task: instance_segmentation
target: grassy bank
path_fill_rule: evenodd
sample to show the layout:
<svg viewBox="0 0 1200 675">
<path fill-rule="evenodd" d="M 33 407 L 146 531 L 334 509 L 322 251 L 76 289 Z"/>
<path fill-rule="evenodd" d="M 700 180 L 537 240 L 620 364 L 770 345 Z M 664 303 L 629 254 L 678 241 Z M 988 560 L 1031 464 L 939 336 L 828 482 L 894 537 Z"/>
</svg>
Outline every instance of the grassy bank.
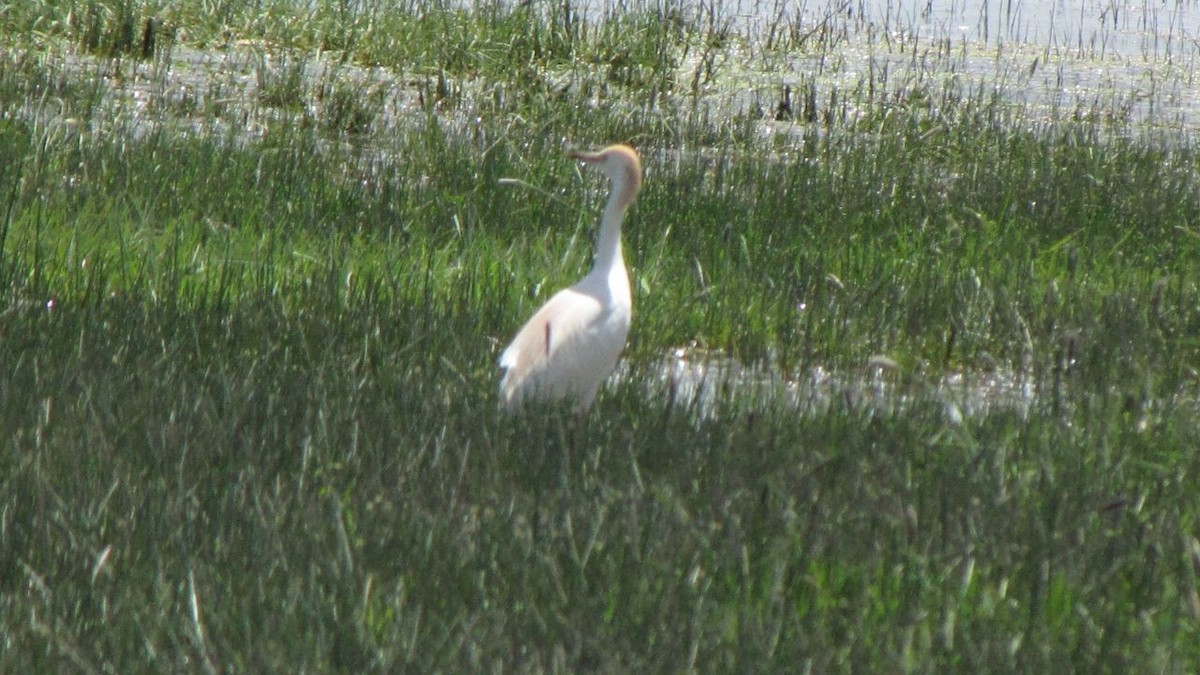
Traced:
<svg viewBox="0 0 1200 675">
<path fill-rule="evenodd" d="M 43 2 L 41 14 L 6 13 L 0 129 L 0 426 L 9 440 L 0 455 L 0 672 L 524 671 L 539 672 L 1007 671 L 1194 672 L 1200 660 L 1196 375 L 1200 328 L 1197 148 L 1187 135 L 1133 133 L 1126 117 L 1021 105 L 944 75 L 818 92 L 813 117 L 727 96 L 719 76 L 741 54 L 819 53 L 835 42 L 751 43 L 680 11 L 615 12 L 586 22 L 570 10 L 314 5 L 330 23 L 297 20 L 286 8 L 225 4 L 209 17 L 191 5 L 87 4 L 102 19 L 77 24 L 84 7 Z M 564 145 L 634 142 L 647 162 L 647 182 L 624 233 L 636 304 L 625 378 L 612 382 L 586 419 L 552 407 L 509 418 L 496 412 L 497 350 L 532 310 L 587 266 L 603 185 L 562 156 Z M 732 382 L 705 413 L 661 383 L 663 354 L 690 343 L 694 354 L 756 367 L 764 382 Z M 1028 383 L 1028 401 L 962 416 L 933 381 L 955 374 L 970 388 L 998 372 Z M 772 392 L 804 388 L 815 372 L 831 372 L 853 383 L 816 411 Z M 152 18 L 161 36 L 145 54 L 118 36 Z M 881 383 L 896 406 L 876 405 L 863 393 Z M 865 364 L 881 354 L 897 365 L 875 378 Z"/>
</svg>

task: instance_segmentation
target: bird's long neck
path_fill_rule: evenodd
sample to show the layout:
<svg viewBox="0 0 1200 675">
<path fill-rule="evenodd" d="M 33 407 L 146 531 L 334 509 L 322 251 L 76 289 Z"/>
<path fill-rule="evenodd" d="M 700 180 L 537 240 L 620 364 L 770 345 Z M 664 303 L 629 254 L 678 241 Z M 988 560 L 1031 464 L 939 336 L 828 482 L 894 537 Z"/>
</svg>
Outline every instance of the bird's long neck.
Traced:
<svg viewBox="0 0 1200 675">
<path fill-rule="evenodd" d="M 625 180 L 617 179 L 613 181 L 612 190 L 603 212 L 599 229 L 593 273 L 606 276 L 614 270 L 624 270 L 624 264 L 621 241 L 621 227 L 625 214 L 632 199 L 631 191 Z"/>
</svg>

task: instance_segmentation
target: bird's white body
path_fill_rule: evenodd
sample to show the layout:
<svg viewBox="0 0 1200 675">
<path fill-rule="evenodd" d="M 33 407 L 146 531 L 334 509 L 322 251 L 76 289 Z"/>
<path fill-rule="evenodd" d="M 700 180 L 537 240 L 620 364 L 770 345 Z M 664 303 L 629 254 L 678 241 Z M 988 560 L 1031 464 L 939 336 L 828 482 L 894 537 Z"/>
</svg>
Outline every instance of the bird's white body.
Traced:
<svg viewBox="0 0 1200 675">
<path fill-rule="evenodd" d="M 589 408 L 601 385 L 615 367 L 625 343 L 632 317 L 632 298 L 620 240 L 620 228 L 626 211 L 636 196 L 641 182 L 640 160 L 631 148 L 617 145 L 596 153 L 572 153 L 573 157 L 598 166 L 612 181 L 612 190 L 601 221 L 594 267 L 580 282 L 557 293 L 525 324 L 502 354 L 499 363 L 505 372 L 500 387 L 502 402 L 510 410 L 531 399 L 549 400 L 568 399 L 576 401 L 579 411 Z"/>
</svg>

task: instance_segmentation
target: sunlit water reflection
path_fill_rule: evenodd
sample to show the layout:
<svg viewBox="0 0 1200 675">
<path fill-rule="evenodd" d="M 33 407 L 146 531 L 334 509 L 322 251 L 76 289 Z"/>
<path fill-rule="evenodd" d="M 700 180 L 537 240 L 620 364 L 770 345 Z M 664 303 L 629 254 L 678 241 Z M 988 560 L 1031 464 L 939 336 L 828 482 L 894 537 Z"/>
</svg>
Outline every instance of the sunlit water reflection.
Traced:
<svg viewBox="0 0 1200 675">
<path fill-rule="evenodd" d="M 633 374 L 625 363 L 618 369 L 617 380 L 632 377 L 640 378 L 648 396 L 696 411 L 700 418 L 717 417 L 730 402 L 741 400 L 753 405 L 769 404 L 791 408 L 801 415 L 824 414 L 837 405 L 884 414 L 901 414 L 915 405 L 927 406 L 931 400 L 942 406 L 948 423 L 957 424 L 970 417 L 981 417 L 1000 410 L 1026 415 L 1037 398 L 1037 389 L 1030 375 L 1012 371 L 954 372 L 933 377 L 904 376 L 885 359 L 871 360 L 858 372 L 840 372 L 817 366 L 791 377 L 762 367 L 749 367 L 719 353 L 687 348 L 672 349 L 652 366 Z"/>
</svg>

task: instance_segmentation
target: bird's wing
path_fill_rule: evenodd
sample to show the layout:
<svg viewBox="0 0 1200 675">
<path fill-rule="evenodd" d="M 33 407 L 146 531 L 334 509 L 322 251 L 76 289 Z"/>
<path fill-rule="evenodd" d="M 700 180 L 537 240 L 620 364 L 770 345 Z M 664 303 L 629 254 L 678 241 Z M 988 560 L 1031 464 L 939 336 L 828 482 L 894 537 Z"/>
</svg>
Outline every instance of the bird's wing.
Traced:
<svg viewBox="0 0 1200 675">
<path fill-rule="evenodd" d="M 527 394 L 529 388 L 545 388 L 548 395 L 563 395 L 576 392 L 571 391 L 585 373 L 594 370 L 611 369 L 612 363 L 601 363 L 612 348 L 608 343 L 617 337 L 616 353 L 623 345 L 629 319 L 617 323 L 621 334 L 609 336 L 606 329 L 608 316 L 598 298 L 573 287 L 558 292 L 525 324 L 500 358 L 499 365 L 506 370 L 501 386 L 503 397 L 511 403 Z M 556 373 L 548 372 L 552 363 Z"/>
<path fill-rule="evenodd" d="M 572 336 L 585 331 L 586 327 L 601 316 L 601 305 L 595 297 L 577 291 L 572 287 L 557 292 L 522 328 L 501 356 L 500 366 L 508 370 L 509 376 L 521 377 L 526 372 L 548 361 L 551 355 Z"/>
</svg>

